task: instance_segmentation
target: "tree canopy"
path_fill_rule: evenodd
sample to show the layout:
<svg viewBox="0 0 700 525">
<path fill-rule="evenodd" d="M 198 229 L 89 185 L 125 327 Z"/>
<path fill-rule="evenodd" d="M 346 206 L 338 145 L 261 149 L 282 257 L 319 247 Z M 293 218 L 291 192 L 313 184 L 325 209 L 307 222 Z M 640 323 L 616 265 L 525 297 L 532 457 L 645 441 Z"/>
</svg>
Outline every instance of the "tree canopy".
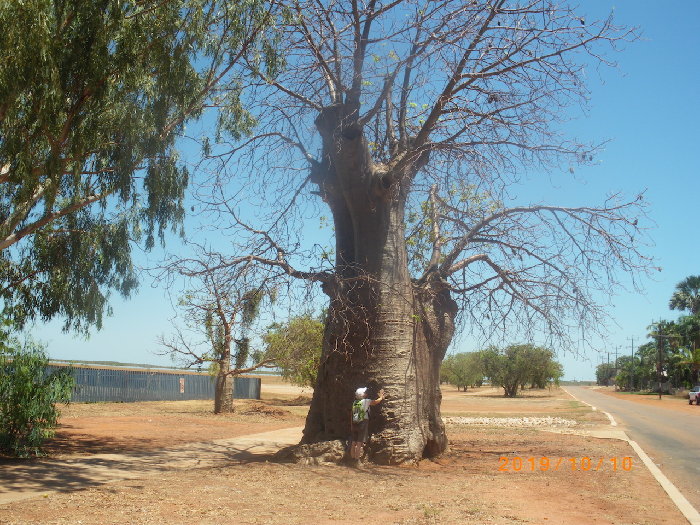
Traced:
<svg viewBox="0 0 700 525">
<path fill-rule="evenodd" d="M 323 341 L 323 322 L 310 314 L 292 317 L 285 323 L 276 323 L 270 326 L 263 338 L 265 345 L 264 358 L 272 361 L 276 367 L 280 368 L 284 378 L 300 386 L 315 387 L 320 360 Z"/>
<path fill-rule="evenodd" d="M 528 203 L 514 205 L 506 201 L 507 188 L 534 170 L 567 170 L 593 163 L 599 146 L 563 137 L 558 125 L 567 106 L 586 101 L 585 60 L 606 63 L 605 47 L 636 38 L 634 32 L 616 26 L 612 18 L 581 22 L 581 16 L 565 3 L 547 5 L 441 1 L 424 8 L 409 1 L 353 3 L 348 10 L 326 3 L 294 1 L 281 38 L 287 67 L 274 79 L 255 71 L 246 108 L 258 123 L 245 141 L 209 141 L 211 170 L 217 172 L 216 197 L 205 201 L 239 237 L 250 241 L 249 250 L 261 261 L 284 267 L 290 275 L 332 285 L 334 278 L 364 269 L 373 237 L 352 231 L 369 212 L 353 208 L 361 203 L 378 212 L 378 202 L 402 202 L 392 228 L 401 231 L 411 278 L 420 283 L 443 279 L 457 302 L 464 326 L 483 335 L 503 326 L 539 327 L 552 338 L 567 339 L 576 325 L 578 334 L 596 333 L 607 316 L 599 294 L 606 296 L 619 284 L 613 267 L 618 262 L 632 275 L 649 270 L 651 262 L 639 252 L 645 206 L 643 195 L 609 197 L 602 205 L 574 207 Z M 303 242 L 301 220 L 325 207 L 331 210 L 335 245 L 332 250 Z M 242 206 L 230 205 L 232 194 L 265 210 L 250 216 Z"/>
<path fill-rule="evenodd" d="M 549 349 L 529 344 L 514 344 L 501 349 L 493 347 L 482 351 L 485 375 L 489 377 L 493 385 L 503 387 L 505 397 L 515 397 L 519 389 L 528 384 L 537 388 L 545 388 L 548 384 L 557 383 L 563 375 L 563 368 L 561 364 L 554 360 L 554 352 Z"/>
<path fill-rule="evenodd" d="M 481 386 L 485 376 L 484 363 L 481 352 L 472 352 L 470 353 L 459 353 L 449 356 L 443 361 L 441 369 L 441 376 L 444 380 L 460 389 L 466 390 L 468 386 Z"/>
<path fill-rule="evenodd" d="M 692 315 L 696 315 L 700 313 L 700 276 L 690 276 L 685 279 L 676 285 L 676 290 L 671 297 L 669 304 L 669 308 L 676 310 L 686 310 Z"/>
<path fill-rule="evenodd" d="M 131 258 L 131 242 L 141 240 L 147 249 L 170 228 L 178 229 L 184 216 L 183 201 L 189 176 L 174 146 L 187 121 L 199 116 L 204 106 L 225 102 L 228 110 L 220 114 L 220 126 L 235 132 L 250 125 L 240 107 L 236 65 L 248 54 L 252 65 L 275 67 L 271 41 L 264 34 L 272 19 L 264 1 L 226 2 L 215 0 L 177 0 L 134 2 L 100 0 L 95 2 L 50 0 L 32 2 L 3 2 L 0 6 L 0 22 L 4 28 L 0 40 L 0 271 L 0 294 L 7 313 L 19 324 L 33 318 L 64 317 L 66 328 L 84 329 L 100 325 L 110 289 L 128 296 L 138 282 Z"/>
</svg>

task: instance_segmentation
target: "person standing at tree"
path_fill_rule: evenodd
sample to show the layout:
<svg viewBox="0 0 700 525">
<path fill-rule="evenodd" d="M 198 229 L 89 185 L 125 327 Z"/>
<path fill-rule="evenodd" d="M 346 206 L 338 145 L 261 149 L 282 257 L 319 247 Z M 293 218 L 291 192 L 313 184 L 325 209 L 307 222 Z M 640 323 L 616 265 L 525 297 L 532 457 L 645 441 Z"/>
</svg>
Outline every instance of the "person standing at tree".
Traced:
<svg viewBox="0 0 700 525">
<path fill-rule="evenodd" d="M 367 387 L 360 387 L 355 392 L 355 401 L 353 402 L 351 416 L 351 439 L 350 452 L 351 458 L 358 460 L 362 457 L 364 450 L 364 446 L 368 438 L 369 408 L 382 402 L 384 398 L 384 389 L 380 390 L 378 399 L 372 400 L 367 398 Z"/>
</svg>

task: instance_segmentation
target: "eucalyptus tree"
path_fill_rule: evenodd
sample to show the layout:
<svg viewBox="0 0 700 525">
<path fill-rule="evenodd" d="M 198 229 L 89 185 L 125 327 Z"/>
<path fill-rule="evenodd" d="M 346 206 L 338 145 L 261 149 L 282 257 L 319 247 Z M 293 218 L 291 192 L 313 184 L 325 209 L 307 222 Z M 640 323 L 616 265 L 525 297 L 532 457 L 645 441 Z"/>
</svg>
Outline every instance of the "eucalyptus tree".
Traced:
<svg viewBox="0 0 700 525">
<path fill-rule="evenodd" d="M 377 382 L 388 396 L 371 420 L 370 457 L 377 462 L 398 463 L 440 454 L 448 443 L 440 412 L 439 366 L 457 329 L 492 334 L 495 330 L 546 331 L 552 340 L 596 332 L 605 313 L 602 303 L 617 286 L 617 269 L 634 274 L 648 269 L 650 262 L 638 252 L 645 209 L 642 194 L 628 200 L 616 195 L 597 206 L 569 207 L 537 203 L 512 205 L 507 199 L 509 185 L 536 171 L 565 170 L 594 161 L 596 146 L 562 136 L 558 122 L 569 106 L 586 102 L 585 67 L 608 62 L 603 53 L 635 35 L 614 25 L 613 19 L 587 20 L 567 5 L 556 2 L 494 0 L 417 2 L 413 0 L 329 2 L 321 0 L 287 1 L 290 13 L 280 31 L 286 66 L 275 79 L 253 67 L 246 107 L 258 124 L 243 141 L 222 141 L 211 146 L 211 160 L 218 176 L 211 187 L 232 189 L 206 201 L 217 211 L 239 198 L 256 208 L 231 215 L 231 223 L 250 244 L 250 261 L 275 267 L 292 277 L 319 284 L 329 301 L 321 364 L 303 439 L 307 443 L 346 437 L 352 393 L 360 385 Z M 331 214 L 335 247 L 329 251 L 304 241 L 299 221 L 313 214 Z"/>
<path fill-rule="evenodd" d="M 131 257 L 131 241 L 142 240 L 147 249 L 170 228 L 177 229 L 183 221 L 183 201 L 189 176 L 174 147 L 188 120 L 200 117 L 203 107 L 226 102 L 228 111 L 221 113 L 222 126 L 236 132 L 251 124 L 240 110 L 237 69 L 243 58 L 273 76 L 275 65 L 271 27 L 274 16 L 268 2 L 253 0 L 241 3 L 212 0 L 146 0 L 132 3 L 118 0 L 45 0 L 0 3 L 0 179 L 0 293 L 5 310 L 19 325 L 32 318 L 64 317 L 66 329 L 86 329 L 91 325 L 100 326 L 110 289 L 127 296 L 138 284 Z"/>
</svg>

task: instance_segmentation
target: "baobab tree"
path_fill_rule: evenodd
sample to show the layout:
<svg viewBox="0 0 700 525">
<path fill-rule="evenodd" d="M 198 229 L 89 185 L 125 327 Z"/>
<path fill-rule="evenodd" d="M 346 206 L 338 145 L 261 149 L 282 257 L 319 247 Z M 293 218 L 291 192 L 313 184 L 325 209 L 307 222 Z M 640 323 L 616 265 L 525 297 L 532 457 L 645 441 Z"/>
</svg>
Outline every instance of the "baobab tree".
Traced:
<svg viewBox="0 0 700 525">
<path fill-rule="evenodd" d="M 243 260 L 234 267 L 229 261 L 222 266 L 218 255 L 200 245 L 189 243 L 192 252 L 187 256 L 173 257 L 155 271 L 158 280 L 172 291 L 184 286 L 176 301 L 180 314 L 173 319 L 174 333 L 159 338 L 159 343 L 173 359 L 189 367 L 207 367 L 215 378 L 214 414 L 233 412 L 233 380 L 235 376 L 251 372 L 260 368 L 275 366 L 275 360 L 265 353 L 251 347 L 251 329 L 259 316 L 264 305 L 275 301 L 275 275 Z"/>
<path fill-rule="evenodd" d="M 319 284 L 329 299 L 321 363 L 303 438 L 304 443 L 347 437 L 351 394 L 360 384 L 377 383 L 388 396 L 371 420 L 370 458 L 380 463 L 402 463 L 441 453 L 448 443 L 440 413 L 439 368 L 457 329 L 488 331 L 521 326 L 524 332 L 542 330 L 554 339 L 567 340 L 573 327 L 580 334 L 598 327 L 605 314 L 597 293 L 609 294 L 618 284 L 617 269 L 634 274 L 650 268 L 638 248 L 645 203 L 641 194 L 627 200 L 616 194 L 598 206 L 572 207 L 537 204 L 514 205 L 507 200 L 507 187 L 533 171 L 563 170 L 593 162 L 597 147 L 562 136 L 558 123 L 569 106 L 586 101 L 585 65 L 605 63 L 604 50 L 634 37 L 634 33 L 614 26 L 612 18 L 591 22 L 559 2 L 523 1 L 352 1 L 343 3 L 310 0 L 284 2 L 289 11 L 280 32 L 286 63 L 274 78 L 254 68 L 249 71 L 246 107 L 257 126 L 243 141 L 214 144 L 210 157 L 218 176 L 213 187 L 222 193 L 205 201 L 220 212 L 231 212 L 236 200 L 256 209 L 231 215 L 233 224 L 249 243 L 248 260 L 280 269 L 291 277 Z M 334 253 L 305 245 L 296 220 L 313 211 L 332 215 Z"/>
</svg>

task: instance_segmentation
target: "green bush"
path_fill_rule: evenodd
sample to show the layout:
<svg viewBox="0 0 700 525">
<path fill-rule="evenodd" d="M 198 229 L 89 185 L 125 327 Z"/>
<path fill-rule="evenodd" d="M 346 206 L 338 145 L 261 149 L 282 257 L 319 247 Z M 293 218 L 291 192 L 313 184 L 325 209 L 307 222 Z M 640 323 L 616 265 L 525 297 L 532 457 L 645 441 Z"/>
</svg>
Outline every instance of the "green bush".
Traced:
<svg viewBox="0 0 700 525">
<path fill-rule="evenodd" d="M 270 326 L 267 333 L 263 337 L 266 347 L 266 353 L 258 357 L 259 361 L 264 358 L 271 359 L 282 372 L 282 376 L 296 385 L 314 387 L 319 366 L 322 350 L 324 326 L 323 322 L 309 314 L 305 314 L 290 319 L 285 325 L 277 323 Z"/>
<path fill-rule="evenodd" d="M 74 381 L 71 368 L 62 369 L 47 375 L 45 370 L 49 360 L 43 348 L 35 343 L 28 343 L 23 347 L 16 342 L 10 342 L 0 348 L 0 451 L 19 457 L 26 457 L 43 455 L 42 448 L 44 441 L 54 435 L 60 413 L 56 407 L 57 403 L 69 403 Z"/>
</svg>

